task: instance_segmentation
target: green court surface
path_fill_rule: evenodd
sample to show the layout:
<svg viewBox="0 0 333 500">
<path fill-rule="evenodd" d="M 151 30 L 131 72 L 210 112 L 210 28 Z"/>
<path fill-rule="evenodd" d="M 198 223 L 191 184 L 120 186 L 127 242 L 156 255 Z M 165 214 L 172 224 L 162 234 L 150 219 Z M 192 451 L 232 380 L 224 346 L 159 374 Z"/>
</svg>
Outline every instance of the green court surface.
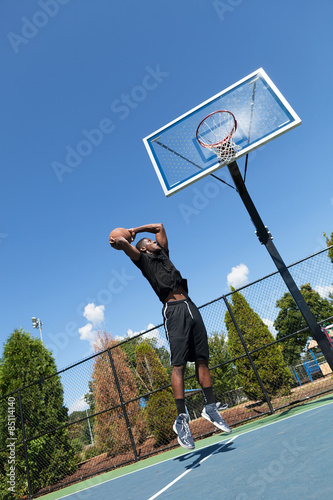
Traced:
<svg viewBox="0 0 333 500">
<path fill-rule="evenodd" d="M 189 452 L 180 447 L 125 467 L 102 474 L 40 497 L 44 500 L 53 500 L 63 498 L 70 500 L 92 500 L 96 498 L 118 500 L 131 499 L 139 500 L 200 498 L 245 500 L 263 498 L 275 499 L 318 498 L 333 498 L 333 483 L 331 479 L 333 467 L 333 436 L 331 431 L 333 418 L 333 395 L 329 395 L 283 411 L 234 428 L 231 436 L 220 433 L 196 442 L 196 450 Z"/>
</svg>

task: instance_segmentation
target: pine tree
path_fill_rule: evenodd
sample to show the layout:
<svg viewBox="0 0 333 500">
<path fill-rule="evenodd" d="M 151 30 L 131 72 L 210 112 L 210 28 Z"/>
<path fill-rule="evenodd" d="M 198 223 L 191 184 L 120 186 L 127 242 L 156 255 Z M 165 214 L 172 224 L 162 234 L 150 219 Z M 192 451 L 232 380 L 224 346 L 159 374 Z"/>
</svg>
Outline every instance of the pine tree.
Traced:
<svg viewBox="0 0 333 500">
<path fill-rule="evenodd" d="M 307 326 L 306 323 L 290 293 L 285 293 L 282 298 L 278 300 L 276 304 L 280 311 L 274 323 L 274 327 L 278 332 L 277 339 L 281 339 L 288 335 L 299 331 Z M 308 283 L 300 287 L 300 291 L 311 311 L 317 321 L 323 320 L 333 315 L 333 305 L 329 300 L 322 298 L 318 292 L 314 291 Z M 283 350 L 284 359 L 288 366 L 292 366 L 299 362 L 301 354 L 304 349 L 311 334 L 310 330 L 306 330 L 305 332 L 295 335 L 281 343 Z"/>
<path fill-rule="evenodd" d="M 211 373 L 212 383 L 215 395 L 219 398 L 220 397 L 224 398 L 223 394 L 237 388 L 236 377 L 236 371 L 232 363 L 223 364 L 222 366 L 217 366 L 229 360 L 231 357 L 230 351 L 224 333 L 213 332 L 208 340 L 210 357 L 209 363 L 211 368 L 215 366 L 218 368 L 211 369 Z"/>
<path fill-rule="evenodd" d="M 328 256 L 333 264 L 333 231 L 330 236 L 330 237 L 327 236 L 325 232 L 323 234 L 326 240 L 327 247 L 331 247 L 328 251 Z M 329 298 L 332 303 L 333 301 L 333 292 L 330 292 L 329 294 Z"/>
<path fill-rule="evenodd" d="M 333 231 L 330 236 L 330 237 L 327 236 L 325 232 L 323 234 L 326 240 L 327 247 L 329 247 L 333 245 Z M 328 250 L 328 255 L 332 263 L 333 263 L 333 247 Z"/>
<path fill-rule="evenodd" d="M 155 392 L 149 397 L 146 409 L 147 415 L 147 423 L 155 438 L 156 445 L 166 444 L 175 437 L 172 427 L 177 414 L 172 392 L 171 388 L 167 388 L 161 391 Z M 162 364 L 157 354 L 152 346 L 148 342 L 144 341 L 136 346 L 136 363 L 137 371 L 142 385 L 148 393 L 169 385 L 169 377 L 166 369 Z"/>
<path fill-rule="evenodd" d="M 0 396 L 4 396 L 9 393 L 20 389 L 24 419 L 25 438 L 33 437 L 60 426 L 68 422 L 68 412 L 63 400 L 63 389 L 60 378 L 56 373 L 57 369 L 53 356 L 45 347 L 40 340 L 31 337 L 29 333 L 22 329 L 13 331 L 5 344 L 3 355 L 0 365 Z M 36 492 L 41 488 L 55 483 L 67 475 L 73 473 L 76 469 L 73 450 L 70 444 L 67 428 L 42 436 L 27 443 L 28 458 L 32 490 Z M 15 462 L 16 474 L 16 494 L 18 499 L 28 492 L 26 476 L 26 470 L 23 445 L 17 445 L 16 450 Z M 0 422 L 0 449 L 4 448 L 8 441 L 8 397 L 2 397 L 1 401 Z M 15 414 L 15 436 L 18 444 L 23 440 L 22 433 L 18 393 L 13 392 L 10 397 L 14 399 L 13 414 Z M 0 490 L 5 498 L 8 491 L 5 480 L 5 476 L 8 471 L 8 451 L 0 453 L 1 465 L 1 471 Z M 27 388 L 21 388 L 50 375 L 55 375 Z"/>
<path fill-rule="evenodd" d="M 276 344 L 268 348 L 252 353 L 251 355 L 258 373 L 263 383 L 265 390 L 270 397 L 287 394 L 290 392 L 291 375 L 284 362 L 281 350 Z M 257 313 L 254 312 L 244 297 L 239 291 L 232 294 L 232 300 L 231 309 L 249 351 L 255 350 L 268 344 L 275 340 L 268 328 L 263 322 Z M 248 397 L 253 400 L 263 399 L 263 394 L 247 355 L 235 361 L 239 383 Z M 225 322 L 228 332 L 228 344 L 232 358 L 246 354 L 234 324 L 229 313 L 227 311 L 225 317 Z"/>
<path fill-rule="evenodd" d="M 170 364 L 170 354 L 168 350 L 163 346 L 159 347 L 156 346 L 157 342 L 156 338 L 143 339 L 142 337 L 133 337 L 128 341 L 120 344 L 120 348 L 126 353 L 128 364 L 132 371 L 135 376 L 139 391 L 140 395 L 143 392 L 147 392 L 145 387 L 141 380 L 137 369 L 136 358 L 136 352 L 137 346 L 143 342 L 148 343 L 154 350 L 162 364 L 168 372 L 169 378 L 171 375 L 172 368 Z"/>
<path fill-rule="evenodd" d="M 86 411 L 73 411 L 69 416 L 69 422 L 76 423 L 68 428 L 68 432 L 71 442 L 73 448 L 74 448 L 78 462 L 83 461 L 86 457 L 84 452 L 91 444 L 91 438 L 89 428 L 88 420 L 84 418 L 87 416 Z"/>
</svg>

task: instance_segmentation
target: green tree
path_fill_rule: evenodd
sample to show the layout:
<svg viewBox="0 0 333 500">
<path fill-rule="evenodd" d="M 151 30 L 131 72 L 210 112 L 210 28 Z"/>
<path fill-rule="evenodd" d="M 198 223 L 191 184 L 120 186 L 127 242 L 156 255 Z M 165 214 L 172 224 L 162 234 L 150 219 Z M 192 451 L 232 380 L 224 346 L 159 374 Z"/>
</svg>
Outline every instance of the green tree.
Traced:
<svg viewBox="0 0 333 500">
<path fill-rule="evenodd" d="M 136 355 L 136 366 L 142 385 L 144 386 L 145 392 L 150 392 L 160 388 L 166 386 L 170 383 L 167 371 L 163 366 L 155 350 L 148 341 L 143 341 L 136 346 L 135 357 Z"/>
<path fill-rule="evenodd" d="M 223 398 L 223 394 L 237 388 L 237 375 L 235 367 L 232 363 L 223 364 L 224 363 L 232 358 L 224 333 L 213 332 L 213 334 L 208 338 L 210 357 L 210 367 L 216 367 L 211 370 L 212 383 L 215 395 Z M 222 364 L 224 365 L 221 366 L 217 366 Z"/>
<path fill-rule="evenodd" d="M 89 392 L 85 394 L 84 399 L 84 400 L 88 405 L 90 409 L 89 413 L 95 413 L 95 401 L 93 393 L 93 384 L 91 380 L 89 381 L 88 382 Z"/>
<path fill-rule="evenodd" d="M 163 346 L 159 347 L 154 347 L 157 354 L 159 358 L 161 363 L 166 370 L 168 374 L 169 379 L 170 379 L 172 371 L 172 367 L 170 363 L 170 352 Z"/>
<path fill-rule="evenodd" d="M 143 342 L 148 343 L 155 351 L 162 364 L 167 371 L 169 378 L 171 375 L 172 367 L 170 364 L 170 354 L 168 350 L 163 346 L 157 348 L 157 342 L 156 338 L 145 339 L 142 337 L 132 337 L 126 342 L 120 344 L 120 348 L 125 352 L 128 360 L 128 363 L 132 371 L 135 375 L 140 393 L 146 392 L 144 388 L 141 384 L 140 377 L 137 370 L 136 357 L 136 350 L 137 346 Z"/>
<path fill-rule="evenodd" d="M 281 339 L 288 335 L 299 331 L 307 326 L 306 323 L 290 293 L 286 292 L 280 300 L 278 300 L 276 304 L 280 309 L 279 313 L 273 325 L 277 331 L 277 339 Z M 314 291 L 309 283 L 301 286 L 300 291 L 311 311 L 317 321 L 323 320 L 333 315 L 333 305 L 329 300 L 322 298 L 318 292 Z M 311 333 L 308 329 L 305 332 L 295 335 L 281 343 L 283 350 L 283 354 L 285 361 L 288 366 L 292 366 L 299 362 L 302 351 L 303 352 Z"/>
<path fill-rule="evenodd" d="M 147 417 L 147 423 L 151 432 L 153 433 L 157 445 L 166 444 L 175 437 L 172 426 L 177 414 L 172 392 L 170 388 L 153 393 L 149 398 L 146 409 Z M 146 392 L 154 391 L 169 385 L 169 377 L 166 369 L 162 364 L 154 348 L 148 342 L 144 341 L 136 346 L 136 363 L 138 375 Z"/>
<path fill-rule="evenodd" d="M 82 411 L 76 411 L 72 412 L 69 416 L 69 422 L 74 423 L 68 428 L 68 432 L 70 439 L 71 443 L 75 451 L 77 461 L 80 462 L 85 458 L 83 451 L 88 447 L 92 445 L 88 420 L 80 420 L 85 419 L 86 415 L 86 411 Z M 92 428 L 92 422 L 90 422 L 90 428 Z"/>
<path fill-rule="evenodd" d="M 129 367 L 130 367 L 134 374 L 136 371 L 136 364 L 135 353 L 136 347 L 141 341 L 142 343 L 142 338 L 140 337 L 133 337 L 131 338 L 127 336 L 126 338 L 127 342 L 120 343 L 120 346 L 121 350 L 125 352 L 128 362 Z"/>
<path fill-rule="evenodd" d="M 31 337 L 29 333 L 21 329 L 13 332 L 5 343 L 3 355 L 0 365 L 0 397 L 2 395 L 0 413 L 0 449 L 6 447 L 8 440 L 8 397 L 2 397 L 16 390 L 20 389 L 24 419 L 25 438 L 30 438 L 59 427 L 68 422 L 68 409 L 64 406 L 63 395 L 63 389 L 53 356 L 45 347 L 40 340 Z M 41 488 L 56 483 L 65 476 L 74 472 L 76 468 L 74 453 L 69 441 L 67 428 L 28 441 L 27 448 L 32 491 L 36 492 Z M 15 415 L 15 422 L 16 454 L 15 458 L 16 480 L 16 494 L 18 498 L 28 493 L 23 445 L 18 445 L 22 440 L 22 432 L 18 396 L 18 392 L 13 392 L 11 396 L 13 403 L 11 410 L 11 415 Z M 8 472 L 8 450 L 0 453 L 0 488 L 1 498 L 5 498 L 8 491 L 5 477 Z M 36 384 L 23 388 L 33 382 L 50 375 L 54 375 Z"/>
<path fill-rule="evenodd" d="M 278 395 L 288 394 L 290 390 L 291 376 L 289 371 L 284 362 L 281 350 L 276 344 L 268 348 L 252 353 L 251 355 L 258 373 L 262 381 L 267 394 L 271 397 Z M 239 291 L 232 294 L 232 301 L 231 308 L 236 321 L 249 351 L 255 350 L 268 344 L 275 340 L 268 328 L 263 322 L 258 314 L 254 312 L 244 297 Z M 237 378 L 245 393 L 252 400 L 263 399 L 263 395 L 249 360 L 247 356 L 235 361 L 237 372 Z M 237 357 L 246 354 L 234 324 L 229 313 L 225 313 L 225 322 L 228 332 L 228 346 L 232 357 Z"/>
<path fill-rule="evenodd" d="M 333 231 L 330 236 L 330 237 L 327 236 L 325 232 L 323 234 L 326 240 L 327 247 L 328 247 L 332 246 L 328 251 L 328 255 L 332 263 L 333 263 L 333 235 Z"/>
<path fill-rule="evenodd" d="M 323 233 L 323 234 L 326 239 L 327 248 L 331 246 L 328 251 L 328 256 L 333 264 L 333 231 L 330 236 L 329 238 L 326 234 L 327 233 Z M 329 293 L 329 298 L 332 303 L 333 301 L 333 292 Z"/>
</svg>

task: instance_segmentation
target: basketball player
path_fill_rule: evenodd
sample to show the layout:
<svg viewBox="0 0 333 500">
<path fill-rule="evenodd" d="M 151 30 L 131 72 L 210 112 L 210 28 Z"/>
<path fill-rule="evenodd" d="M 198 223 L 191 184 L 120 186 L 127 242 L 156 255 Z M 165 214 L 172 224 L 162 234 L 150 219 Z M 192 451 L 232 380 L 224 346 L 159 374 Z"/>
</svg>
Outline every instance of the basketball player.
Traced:
<svg viewBox="0 0 333 500">
<path fill-rule="evenodd" d="M 164 226 L 160 224 L 151 224 L 129 229 L 132 242 L 138 233 L 152 233 L 156 235 L 156 242 L 149 238 L 143 238 L 134 246 L 125 238 L 121 236 L 114 237 L 110 236 L 109 240 L 113 247 L 124 251 L 147 279 L 163 305 L 163 315 L 166 334 L 170 346 L 172 371 L 171 382 L 178 415 L 173 428 L 178 437 L 179 444 L 186 449 L 194 449 L 195 446 L 189 425 L 189 419 L 185 409 L 184 374 L 187 361 L 195 362 L 196 376 L 198 381 L 202 388 L 206 404 L 201 415 L 222 430 L 230 434 L 231 429 L 222 418 L 213 393 L 211 377 L 208 365 L 209 353 L 206 329 L 199 311 L 188 295 L 187 281 L 181 275 L 169 258 L 168 242 Z"/>
</svg>

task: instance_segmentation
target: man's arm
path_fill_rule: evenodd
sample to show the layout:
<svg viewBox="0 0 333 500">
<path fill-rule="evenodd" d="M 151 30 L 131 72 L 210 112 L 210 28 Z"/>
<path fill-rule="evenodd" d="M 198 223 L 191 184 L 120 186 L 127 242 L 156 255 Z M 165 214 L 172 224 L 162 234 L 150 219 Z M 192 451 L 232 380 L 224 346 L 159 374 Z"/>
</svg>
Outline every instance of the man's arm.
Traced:
<svg viewBox="0 0 333 500">
<path fill-rule="evenodd" d="M 133 239 L 134 239 L 137 233 L 147 232 L 150 233 L 156 234 L 156 240 L 158 244 L 166 250 L 168 250 L 168 242 L 166 234 L 164 227 L 162 223 L 158 223 L 156 224 L 149 224 L 134 228 L 128 229 L 131 233 Z"/>
<path fill-rule="evenodd" d="M 123 250 L 132 260 L 137 261 L 140 259 L 140 252 L 136 247 L 132 245 L 123 237 L 109 237 L 109 241 L 111 245 L 114 248 L 118 250 Z"/>
</svg>

